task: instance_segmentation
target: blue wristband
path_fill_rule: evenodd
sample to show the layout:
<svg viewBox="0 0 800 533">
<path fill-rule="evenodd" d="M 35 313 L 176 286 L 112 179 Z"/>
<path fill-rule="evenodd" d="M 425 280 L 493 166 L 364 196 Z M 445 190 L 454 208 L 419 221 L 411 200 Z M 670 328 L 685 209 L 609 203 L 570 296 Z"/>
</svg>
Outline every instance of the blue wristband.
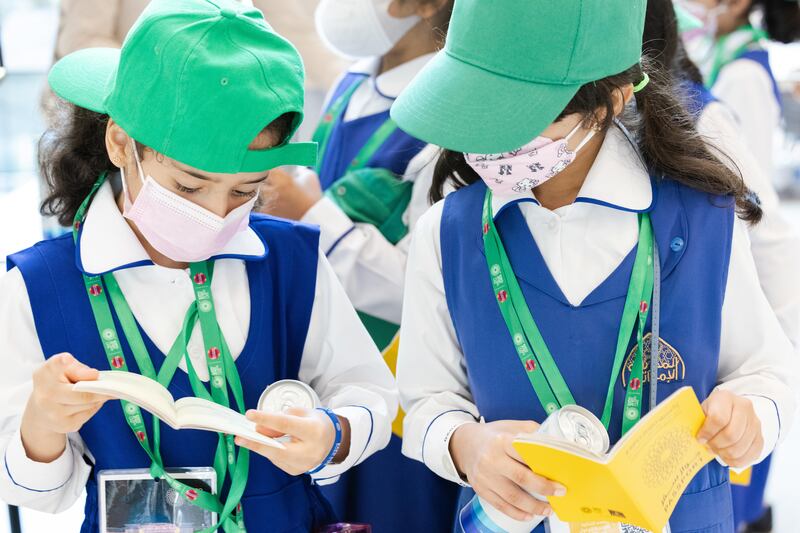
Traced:
<svg viewBox="0 0 800 533">
<path fill-rule="evenodd" d="M 335 439 L 330 451 L 323 461 L 314 469 L 309 471 L 308 474 L 314 474 L 320 471 L 332 461 L 338 451 L 341 444 L 342 436 L 342 431 L 341 424 L 337 415 L 332 410 L 320 407 L 316 409 L 325 413 L 330 419 L 333 424 L 335 431 Z"/>
</svg>

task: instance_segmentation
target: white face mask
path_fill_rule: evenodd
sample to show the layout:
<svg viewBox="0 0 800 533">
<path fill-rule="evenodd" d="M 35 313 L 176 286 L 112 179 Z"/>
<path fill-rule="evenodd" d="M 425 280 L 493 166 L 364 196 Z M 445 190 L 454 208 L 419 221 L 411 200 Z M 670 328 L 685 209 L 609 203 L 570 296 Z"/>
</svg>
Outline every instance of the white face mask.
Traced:
<svg viewBox="0 0 800 533">
<path fill-rule="evenodd" d="M 680 5 L 703 23 L 703 27 L 686 31 L 681 34 L 688 56 L 700 69 L 706 77 L 708 74 L 714 59 L 714 53 L 718 23 L 718 16 L 728 10 L 728 4 L 721 4 L 713 8 L 709 8 L 704 5 L 693 0 L 679 0 Z"/>
<path fill-rule="evenodd" d="M 338 54 L 350 58 L 364 58 L 384 55 L 414 26 L 421 20 L 418 16 L 413 16 L 401 19 L 392 17 L 387 10 L 393 0 L 322 0 L 316 10 L 315 19 L 317 30 L 326 45 Z"/>
</svg>

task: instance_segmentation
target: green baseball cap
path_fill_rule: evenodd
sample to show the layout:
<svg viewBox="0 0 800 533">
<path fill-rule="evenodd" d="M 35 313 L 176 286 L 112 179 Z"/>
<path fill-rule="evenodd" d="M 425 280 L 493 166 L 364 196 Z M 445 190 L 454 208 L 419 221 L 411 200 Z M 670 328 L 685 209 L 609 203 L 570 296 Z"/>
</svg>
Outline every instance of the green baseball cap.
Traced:
<svg viewBox="0 0 800 533">
<path fill-rule="evenodd" d="M 403 130 L 420 139 L 456 151 L 479 153 L 499 153 L 519 148 L 532 140 L 554 121 L 584 84 L 623 72 L 640 61 L 646 6 L 645 0 L 456 0 L 445 47 L 420 73 L 394 103 L 390 114 Z"/>
<path fill-rule="evenodd" d="M 312 166 L 316 160 L 316 143 L 290 143 L 264 150 L 251 150 L 247 147 L 267 125 L 285 113 L 295 113 L 292 135 L 303 120 L 304 72 L 302 61 L 296 49 L 269 26 L 260 11 L 232 0 L 152 0 L 125 39 L 122 49 L 90 48 L 70 54 L 55 64 L 49 75 L 49 83 L 58 96 L 81 107 L 110 116 L 134 139 L 179 162 L 209 172 L 231 173 L 264 171 L 282 165 L 291 164 Z"/>
</svg>

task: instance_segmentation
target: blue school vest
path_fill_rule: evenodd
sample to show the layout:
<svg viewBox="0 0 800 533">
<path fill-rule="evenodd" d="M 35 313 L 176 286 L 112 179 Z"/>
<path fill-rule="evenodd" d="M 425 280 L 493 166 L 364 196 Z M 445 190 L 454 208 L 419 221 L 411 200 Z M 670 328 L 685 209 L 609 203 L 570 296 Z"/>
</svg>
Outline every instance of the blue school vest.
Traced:
<svg viewBox="0 0 800 533">
<path fill-rule="evenodd" d="M 662 286 L 660 336 L 679 353 L 678 379 L 659 383 L 658 396 L 661 401 L 682 386 L 692 386 L 702 402 L 716 385 L 720 342 L 721 312 L 727 279 L 734 215 L 731 201 L 689 189 L 667 180 L 654 185 L 654 207 L 650 213 L 661 258 Z M 441 224 L 442 269 L 447 303 L 465 360 L 471 393 L 481 415 L 488 421 L 511 419 L 542 421 L 547 417 L 525 375 L 494 297 L 484 253 L 481 228 L 481 214 L 486 185 L 479 181 L 446 197 Z M 535 320 L 578 404 L 600 416 L 603 410 L 622 311 L 635 255 L 634 248 L 616 270 L 577 307 L 570 304 L 551 275 L 518 206 L 509 204 L 496 215 L 497 226 Z M 687 487 L 670 520 L 673 533 L 733 532 L 731 500 L 727 469 L 715 461 L 703 468 Z M 625 390 L 618 376 L 609 434 L 613 443 L 619 439 Z"/>
<path fill-rule="evenodd" d="M 327 190 L 332 184 L 346 173 L 351 163 L 361 149 L 375 132 L 389 117 L 389 110 L 348 121 L 343 120 L 345 113 L 332 127 L 331 134 L 320 167 L 319 178 L 323 190 Z M 398 128 L 393 133 L 365 165 L 366 167 L 387 169 L 400 176 L 404 175 L 411 160 L 428 144 L 411 136 Z M 347 73 L 332 95 L 331 103 L 335 101 L 355 83 L 363 80 L 363 83 L 372 83 L 365 74 L 355 73 Z"/>
<path fill-rule="evenodd" d="M 246 262 L 251 302 L 250 328 L 243 352 L 236 360 L 248 408 L 255 408 L 262 391 L 275 380 L 297 377 L 314 298 L 319 233 L 311 227 L 254 214 L 250 224 L 264 240 L 268 250 L 266 259 Z M 8 258 L 9 268 L 18 267 L 26 285 L 41 346 L 46 357 L 67 351 L 86 364 L 99 369 L 109 369 L 99 337 L 80 271 L 76 265 L 76 250 L 71 234 L 42 242 Z M 307 532 L 329 520 L 329 509 L 308 476 L 293 477 L 281 471 L 260 455 L 251 452 L 249 479 L 242 499 L 246 527 L 251 531 Z M 110 401 L 82 427 L 80 434 L 96 461 L 86 487 L 87 495 L 82 533 L 96 533 L 98 529 L 97 472 L 104 469 L 147 468 L 151 463 L 124 420 L 120 402 Z M 161 423 L 161 451 L 166 467 L 212 466 L 218 439 L 215 433 L 193 430 L 175 430 Z M 176 399 L 193 395 L 187 374 L 179 369 L 168 389 Z M 146 346 L 158 370 L 165 357 L 142 330 Z M 126 359 L 132 372 L 140 372 L 123 337 Z M 143 412 L 148 430 L 152 427 L 150 414 Z"/>
<path fill-rule="evenodd" d="M 370 523 L 376 533 L 404 533 L 412 531 L 444 532 L 451 529 L 460 487 L 435 475 L 424 465 L 403 456 L 401 452 L 402 439 L 393 434 L 387 448 L 378 452 L 344 475 L 334 484 L 323 486 L 322 493 L 328 499 L 339 518 L 351 522 Z M 326 189 L 345 174 L 354 158 L 373 134 L 390 117 L 388 111 L 348 121 L 340 120 L 334 124 L 320 167 L 321 188 Z M 367 167 L 388 169 L 399 176 L 405 175 L 409 162 L 428 144 L 397 129 L 366 164 Z M 332 103 L 356 82 L 373 83 L 364 74 L 350 73 L 344 77 L 331 98 Z"/>
</svg>

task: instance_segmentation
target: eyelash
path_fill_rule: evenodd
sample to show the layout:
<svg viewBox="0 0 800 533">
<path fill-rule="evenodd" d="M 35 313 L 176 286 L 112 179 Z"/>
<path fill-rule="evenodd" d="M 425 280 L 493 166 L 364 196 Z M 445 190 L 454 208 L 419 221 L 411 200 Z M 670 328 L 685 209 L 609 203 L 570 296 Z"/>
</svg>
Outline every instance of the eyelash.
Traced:
<svg viewBox="0 0 800 533">
<path fill-rule="evenodd" d="M 233 190 L 232 194 L 236 197 L 245 198 L 251 198 L 257 194 L 257 191 L 246 192 Z M 176 187 L 179 191 L 187 194 L 191 194 L 195 193 L 200 189 L 196 188 L 189 188 L 182 185 L 176 182 Z"/>
<path fill-rule="evenodd" d="M 177 186 L 178 191 L 189 194 L 191 194 L 196 192 L 200 189 L 194 188 L 189 188 L 182 185 L 178 183 L 176 183 L 176 188 Z"/>
</svg>

